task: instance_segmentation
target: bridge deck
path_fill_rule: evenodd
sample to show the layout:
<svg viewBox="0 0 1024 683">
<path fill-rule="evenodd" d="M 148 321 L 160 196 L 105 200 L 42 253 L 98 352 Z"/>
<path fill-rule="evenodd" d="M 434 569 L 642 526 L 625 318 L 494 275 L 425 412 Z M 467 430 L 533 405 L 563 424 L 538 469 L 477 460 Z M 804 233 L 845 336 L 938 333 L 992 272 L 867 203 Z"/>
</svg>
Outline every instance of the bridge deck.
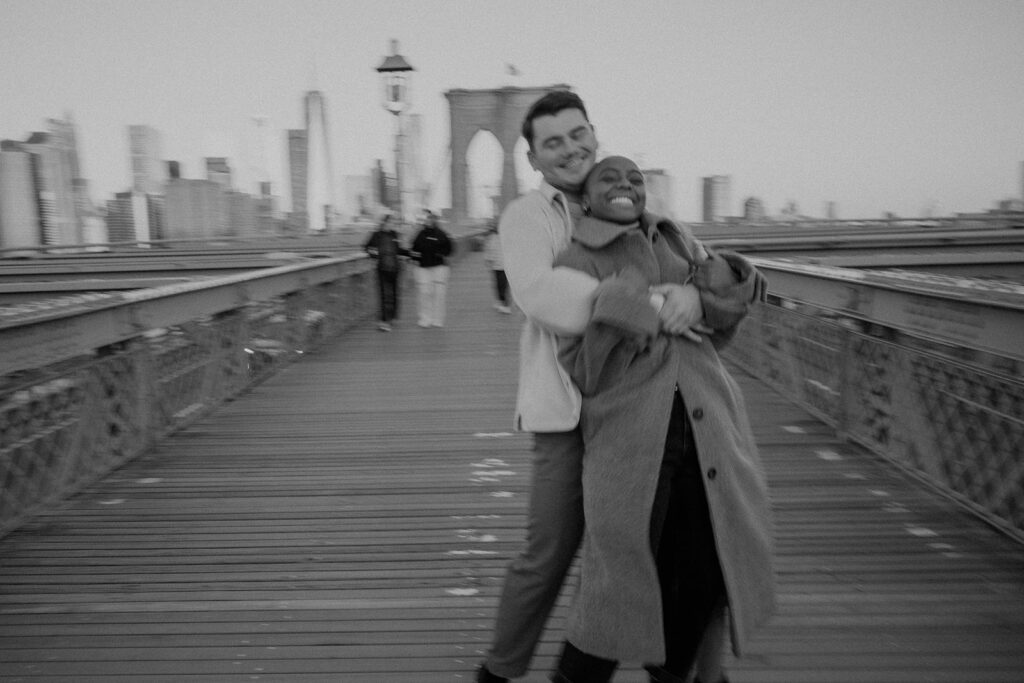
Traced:
<svg viewBox="0 0 1024 683">
<path fill-rule="evenodd" d="M 522 541 L 529 468 L 528 438 L 508 432 L 514 392 L 518 318 L 491 310 L 488 274 L 475 253 L 454 272 L 446 329 L 419 329 L 412 321 L 408 293 L 403 322 L 389 335 L 368 325 L 284 371 L 56 510 L 0 542 L 0 679 L 7 681 L 344 681 L 348 683 L 467 681 L 487 644 L 504 566 Z M 771 480 L 779 530 L 780 609 L 745 659 L 730 666 L 733 682 L 842 683 L 941 681 L 1007 683 L 1024 677 L 1024 550 L 857 449 L 840 443 L 828 428 L 739 372 Z M 526 681 L 544 681 L 558 647 L 568 596 L 564 596 Z M 647 680 L 631 667 L 617 677 L 627 683 Z"/>
</svg>

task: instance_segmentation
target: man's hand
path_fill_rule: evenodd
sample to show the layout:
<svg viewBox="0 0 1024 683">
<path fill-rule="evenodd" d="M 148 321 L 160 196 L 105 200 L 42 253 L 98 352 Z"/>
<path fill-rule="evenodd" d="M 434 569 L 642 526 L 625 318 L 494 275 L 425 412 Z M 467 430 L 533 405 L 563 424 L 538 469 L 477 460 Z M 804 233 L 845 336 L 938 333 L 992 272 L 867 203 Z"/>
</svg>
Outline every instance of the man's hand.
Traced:
<svg viewBox="0 0 1024 683">
<path fill-rule="evenodd" d="M 699 292 L 693 284 L 681 285 L 669 283 L 650 287 L 652 294 L 664 296 L 664 303 L 661 307 L 659 313 L 662 329 L 669 334 L 679 335 L 698 343 L 702 341 L 702 334 L 706 335 L 714 332 L 702 323 L 704 315 Z"/>
</svg>

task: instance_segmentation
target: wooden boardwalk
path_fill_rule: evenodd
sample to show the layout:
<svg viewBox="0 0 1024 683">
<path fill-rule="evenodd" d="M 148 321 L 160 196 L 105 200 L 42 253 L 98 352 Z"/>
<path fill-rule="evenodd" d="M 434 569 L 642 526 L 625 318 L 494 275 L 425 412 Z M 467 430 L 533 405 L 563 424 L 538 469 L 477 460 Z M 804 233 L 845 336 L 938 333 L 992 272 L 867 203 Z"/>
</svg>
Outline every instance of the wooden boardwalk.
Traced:
<svg viewBox="0 0 1024 683">
<path fill-rule="evenodd" d="M 479 254 L 471 254 L 454 271 L 447 326 L 441 330 L 416 327 L 407 291 L 403 320 L 392 334 L 378 333 L 370 323 L 282 372 L 51 513 L 0 542 L 0 681 L 139 681 L 326 681 L 355 683 L 468 681 L 488 642 L 504 567 L 522 542 L 530 458 L 528 437 L 510 433 L 519 316 L 503 316 L 491 308 L 490 283 Z M 730 666 L 733 683 L 914 683 L 918 682 L 1005 683 L 1024 681 L 1024 549 L 855 448 L 840 443 L 828 428 L 739 372 L 769 473 L 777 515 L 780 609 L 745 659 Z M 571 581 L 525 682 L 545 681 L 560 640 Z M 639 683 L 646 677 L 633 667 L 621 671 L 616 681 Z"/>
</svg>

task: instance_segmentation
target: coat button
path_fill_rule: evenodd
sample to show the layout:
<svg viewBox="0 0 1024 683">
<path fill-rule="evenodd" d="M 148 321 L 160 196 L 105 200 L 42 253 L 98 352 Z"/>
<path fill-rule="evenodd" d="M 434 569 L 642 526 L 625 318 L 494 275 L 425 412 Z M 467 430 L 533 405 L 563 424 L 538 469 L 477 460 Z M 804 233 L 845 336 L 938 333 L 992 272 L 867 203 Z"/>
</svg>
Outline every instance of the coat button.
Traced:
<svg viewBox="0 0 1024 683">
<path fill-rule="evenodd" d="M 707 472 L 707 476 L 709 480 L 713 480 L 717 477 L 717 472 L 716 468 L 712 467 L 713 468 L 709 468 Z"/>
<path fill-rule="evenodd" d="M 703 408 L 695 408 L 692 413 L 692 417 L 697 420 L 703 419 L 704 413 Z"/>
</svg>

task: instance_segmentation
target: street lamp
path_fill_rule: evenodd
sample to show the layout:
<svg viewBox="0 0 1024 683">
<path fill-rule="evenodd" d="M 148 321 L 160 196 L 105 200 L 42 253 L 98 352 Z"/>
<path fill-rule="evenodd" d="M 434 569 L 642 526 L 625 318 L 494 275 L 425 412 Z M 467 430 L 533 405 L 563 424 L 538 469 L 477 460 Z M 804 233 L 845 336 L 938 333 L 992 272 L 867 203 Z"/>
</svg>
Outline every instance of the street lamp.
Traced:
<svg viewBox="0 0 1024 683">
<path fill-rule="evenodd" d="M 398 40 L 391 39 L 390 44 L 391 52 L 375 70 L 380 74 L 384 90 L 383 101 L 384 108 L 395 116 L 395 177 L 397 200 L 397 212 L 400 221 L 404 222 L 401 175 L 403 126 L 401 114 L 408 108 L 408 84 L 410 73 L 415 70 L 398 52 Z"/>
</svg>

